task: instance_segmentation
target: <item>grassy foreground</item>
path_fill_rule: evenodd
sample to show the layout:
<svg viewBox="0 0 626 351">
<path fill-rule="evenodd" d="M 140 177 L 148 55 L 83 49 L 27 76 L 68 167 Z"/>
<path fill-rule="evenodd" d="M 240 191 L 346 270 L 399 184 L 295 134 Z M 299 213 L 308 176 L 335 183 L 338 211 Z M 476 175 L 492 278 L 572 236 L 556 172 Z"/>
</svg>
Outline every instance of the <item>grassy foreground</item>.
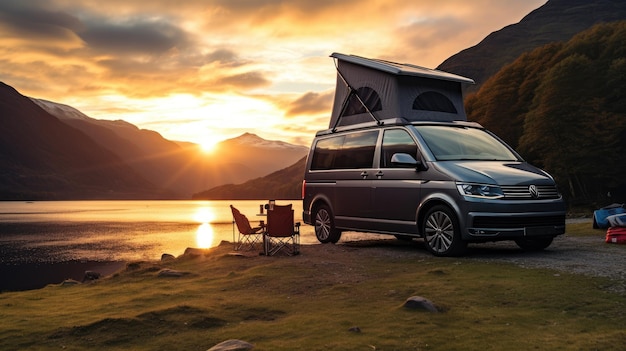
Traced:
<svg viewBox="0 0 626 351">
<path fill-rule="evenodd" d="M 610 281 L 553 271 L 521 268 L 512 265 L 488 263 L 468 258 L 438 258 L 430 256 L 420 245 L 387 240 L 351 244 L 303 246 L 301 255 L 293 257 L 264 257 L 252 253 L 242 256 L 232 255 L 232 246 L 226 243 L 197 255 L 184 255 L 173 261 L 132 263 L 119 274 L 88 284 L 70 286 L 52 285 L 40 290 L 0 293 L 0 350 L 205 350 L 226 339 L 241 339 L 256 345 L 256 350 L 623 350 L 626 343 L 626 296 L 609 292 Z M 421 295 L 437 304 L 440 314 L 403 308 L 407 297 Z M 186 273 L 180 277 L 159 277 L 158 272 L 166 268 Z M 357 326 L 361 332 L 350 331 Z"/>
</svg>

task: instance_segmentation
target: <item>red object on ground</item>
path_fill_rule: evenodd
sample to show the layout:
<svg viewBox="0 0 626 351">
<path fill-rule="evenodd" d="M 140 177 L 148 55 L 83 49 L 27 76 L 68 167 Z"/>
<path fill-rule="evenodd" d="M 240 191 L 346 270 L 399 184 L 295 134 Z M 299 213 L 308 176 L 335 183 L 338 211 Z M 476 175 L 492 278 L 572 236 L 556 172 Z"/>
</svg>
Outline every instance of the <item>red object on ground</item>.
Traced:
<svg viewBox="0 0 626 351">
<path fill-rule="evenodd" d="M 626 244 L 626 227 L 610 227 L 607 231 L 606 238 L 605 242 L 607 243 Z"/>
</svg>

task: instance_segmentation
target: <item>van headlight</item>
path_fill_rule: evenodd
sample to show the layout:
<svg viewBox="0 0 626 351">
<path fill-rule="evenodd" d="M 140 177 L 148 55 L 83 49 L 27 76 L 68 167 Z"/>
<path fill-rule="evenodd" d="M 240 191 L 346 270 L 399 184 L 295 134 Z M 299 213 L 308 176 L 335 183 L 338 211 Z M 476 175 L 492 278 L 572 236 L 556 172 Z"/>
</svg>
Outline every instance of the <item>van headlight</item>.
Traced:
<svg viewBox="0 0 626 351">
<path fill-rule="evenodd" d="M 483 198 L 495 199 L 504 197 L 504 195 L 501 188 L 498 186 L 486 184 L 462 183 L 457 183 L 457 188 L 460 194 L 464 196 L 467 196 Z"/>
</svg>

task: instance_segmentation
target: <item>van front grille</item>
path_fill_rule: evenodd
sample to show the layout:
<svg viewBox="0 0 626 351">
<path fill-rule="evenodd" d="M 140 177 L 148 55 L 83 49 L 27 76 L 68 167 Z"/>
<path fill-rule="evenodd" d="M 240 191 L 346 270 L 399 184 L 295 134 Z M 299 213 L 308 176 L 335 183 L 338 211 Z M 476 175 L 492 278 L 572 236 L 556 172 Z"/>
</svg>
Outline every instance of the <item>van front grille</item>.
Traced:
<svg viewBox="0 0 626 351">
<path fill-rule="evenodd" d="M 530 186 L 526 185 L 522 185 L 520 186 L 500 186 L 504 194 L 504 199 L 515 200 L 523 200 L 546 199 L 558 199 L 560 195 L 555 185 L 536 185 L 536 197 L 531 193 Z"/>
</svg>

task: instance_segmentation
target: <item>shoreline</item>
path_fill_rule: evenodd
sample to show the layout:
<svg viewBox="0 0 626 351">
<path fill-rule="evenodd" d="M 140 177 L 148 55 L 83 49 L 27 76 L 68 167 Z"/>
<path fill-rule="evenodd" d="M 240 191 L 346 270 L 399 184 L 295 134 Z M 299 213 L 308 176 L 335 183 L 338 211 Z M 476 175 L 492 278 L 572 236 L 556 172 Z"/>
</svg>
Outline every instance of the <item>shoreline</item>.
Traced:
<svg viewBox="0 0 626 351">
<path fill-rule="evenodd" d="M 47 263 L 44 262 L 11 264 L 0 264 L 0 293 L 7 292 L 14 292 L 40 289 L 51 284 L 58 284 L 68 279 L 70 279 L 82 282 L 85 276 L 86 271 L 92 271 L 100 274 L 100 278 L 112 275 L 120 270 L 128 264 L 124 261 L 97 261 L 71 260 L 69 261 Z"/>
</svg>

